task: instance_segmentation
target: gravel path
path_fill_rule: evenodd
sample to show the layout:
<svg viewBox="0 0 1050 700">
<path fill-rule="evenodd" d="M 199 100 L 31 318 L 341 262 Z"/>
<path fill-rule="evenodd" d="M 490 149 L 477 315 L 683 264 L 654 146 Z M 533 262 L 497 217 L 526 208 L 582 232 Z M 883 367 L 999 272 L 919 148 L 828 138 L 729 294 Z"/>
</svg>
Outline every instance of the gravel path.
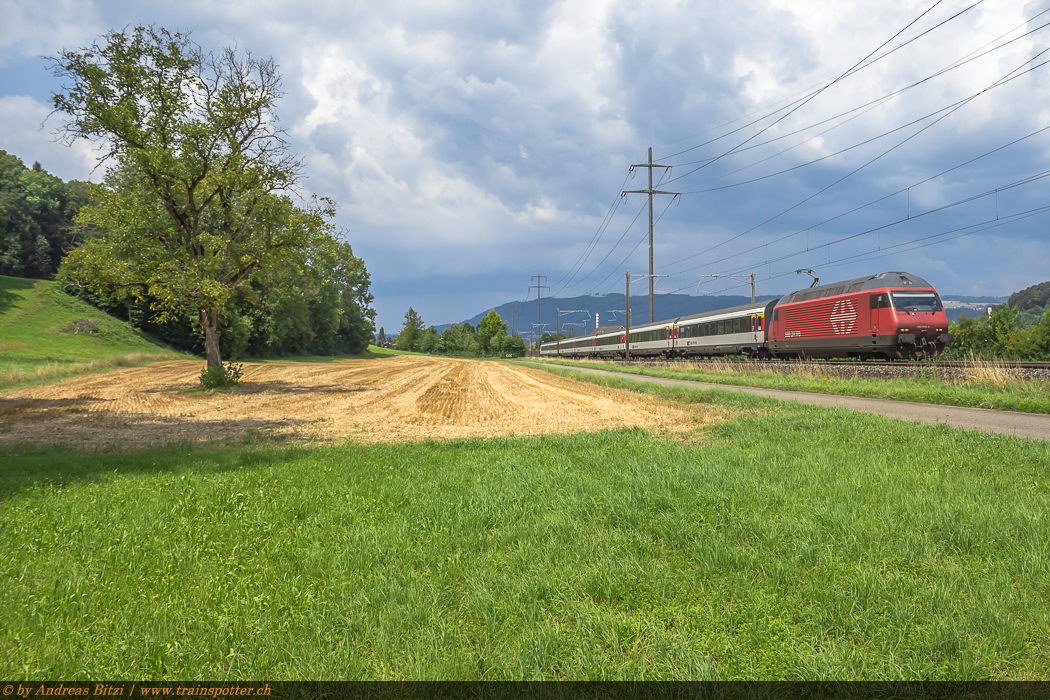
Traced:
<svg viewBox="0 0 1050 700">
<path fill-rule="evenodd" d="M 880 399 L 852 397 L 719 384 L 654 377 L 586 368 L 557 365 L 545 365 L 572 371 L 656 383 L 663 386 L 679 386 L 703 389 L 716 389 L 740 392 L 803 403 L 842 408 L 881 415 L 907 421 L 938 424 L 990 433 L 1001 433 L 1042 441 L 1050 441 L 1050 416 L 1046 415 L 937 405 Z"/>
</svg>

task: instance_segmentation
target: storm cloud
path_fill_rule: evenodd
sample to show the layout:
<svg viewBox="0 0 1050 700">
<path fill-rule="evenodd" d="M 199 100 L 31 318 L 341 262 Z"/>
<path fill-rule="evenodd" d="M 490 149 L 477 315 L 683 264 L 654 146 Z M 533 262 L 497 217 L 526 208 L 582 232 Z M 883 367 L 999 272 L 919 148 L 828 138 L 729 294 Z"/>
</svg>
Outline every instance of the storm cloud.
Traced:
<svg viewBox="0 0 1050 700">
<path fill-rule="evenodd" d="M 645 169 L 627 172 L 653 152 L 660 189 L 684 194 L 657 197 L 655 261 L 661 290 L 717 293 L 737 283 L 703 275 L 757 272 L 759 294 L 776 294 L 806 285 L 793 271 L 813 267 L 826 282 L 894 268 L 915 272 L 946 293 L 1002 295 L 1050 278 L 1046 178 L 1010 186 L 1050 169 L 1049 99 L 1050 2 L 895 0 L 871 2 L 745 0 L 731 3 L 550 2 L 546 3 L 336 2 L 38 2 L 6 0 L 0 40 L 0 147 L 67 179 L 100 179 L 90 144 L 66 148 L 49 136 L 62 115 L 49 116 L 49 95 L 59 87 L 42 56 L 89 44 L 106 31 L 144 23 L 188 31 L 205 50 L 231 45 L 274 58 L 282 69 L 286 94 L 278 110 L 295 150 L 306 160 L 304 189 L 336 199 L 343 234 L 372 271 L 381 325 L 393 330 L 410 304 L 430 323 L 454 322 L 505 301 L 525 298 L 532 274 L 545 274 L 554 294 L 622 292 L 624 268 L 642 274 L 648 265 L 646 198 L 618 193 L 647 187 Z"/>
</svg>

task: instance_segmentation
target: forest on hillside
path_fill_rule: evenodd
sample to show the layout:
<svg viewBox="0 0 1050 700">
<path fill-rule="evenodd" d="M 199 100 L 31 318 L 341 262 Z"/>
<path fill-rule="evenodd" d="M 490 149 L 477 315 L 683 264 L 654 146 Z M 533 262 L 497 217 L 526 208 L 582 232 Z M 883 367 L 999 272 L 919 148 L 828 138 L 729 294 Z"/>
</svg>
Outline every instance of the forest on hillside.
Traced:
<svg viewBox="0 0 1050 700">
<path fill-rule="evenodd" d="M 27 168 L 20 159 L 0 149 L 0 275 L 38 279 L 53 279 L 60 266 L 63 256 L 75 247 L 86 231 L 75 223 L 75 218 L 81 207 L 90 201 L 90 184 L 78 181 L 65 182 L 45 171 L 37 161 Z"/>
</svg>

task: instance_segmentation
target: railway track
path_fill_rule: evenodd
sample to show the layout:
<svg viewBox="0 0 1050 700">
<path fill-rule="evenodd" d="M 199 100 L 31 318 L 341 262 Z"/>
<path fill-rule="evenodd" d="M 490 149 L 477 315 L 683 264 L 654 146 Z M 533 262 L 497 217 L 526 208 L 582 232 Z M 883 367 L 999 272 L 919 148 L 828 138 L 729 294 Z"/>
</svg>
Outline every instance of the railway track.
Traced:
<svg viewBox="0 0 1050 700">
<path fill-rule="evenodd" d="M 654 358 L 643 360 L 631 360 L 626 364 L 641 366 L 658 366 L 683 361 L 696 363 L 700 365 L 706 362 L 721 362 L 760 366 L 790 365 L 795 366 L 884 366 L 907 367 L 959 368 L 969 369 L 978 368 L 1027 369 L 1050 370 L 1050 362 L 1008 361 L 917 361 L 895 360 L 814 360 L 778 359 L 755 360 L 744 358 L 719 358 L 715 359 L 685 358 Z M 624 364 L 622 360 L 613 360 L 619 364 Z"/>
<path fill-rule="evenodd" d="M 936 376 L 942 379 L 971 379 L 979 376 L 998 381 L 1005 379 L 1050 381 L 1050 362 L 992 361 L 943 361 L 841 360 L 754 360 L 743 358 L 652 358 L 632 360 L 626 363 L 620 359 L 604 358 L 598 361 L 614 366 L 628 366 L 662 368 L 694 368 L 702 371 L 706 366 L 710 368 L 740 365 L 742 370 L 763 370 L 781 374 L 822 374 L 830 376 L 883 378 Z M 571 357 L 559 359 L 572 361 Z"/>
</svg>

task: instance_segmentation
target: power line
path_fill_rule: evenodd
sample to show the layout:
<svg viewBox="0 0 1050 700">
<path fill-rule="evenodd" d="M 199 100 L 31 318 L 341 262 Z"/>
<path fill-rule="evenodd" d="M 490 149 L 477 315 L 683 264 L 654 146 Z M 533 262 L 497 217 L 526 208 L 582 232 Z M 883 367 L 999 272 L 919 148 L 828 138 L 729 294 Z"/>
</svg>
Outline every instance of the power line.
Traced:
<svg viewBox="0 0 1050 700">
<path fill-rule="evenodd" d="M 559 293 L 566 289 L 570 289 L 580 284 L 592 274 L 599 269 L 617 247 L 636 222 L 645 208 L 644 204 L 639 209 L 635 216 L 624 232 L 602 260 L 586 275 L 573 284 L 569 285 L 565 285 L 559 289 Z"/>
<path fill-rule="evenodd" d="M 789 253 L 784 254 L 774 258 L 769 258 L 759 263 L 749 263 L 742 268 L 752 265 L 764 265 L 783 261 L 803 254 L 835 245 L 857 238 L 953 208 L 959 206 L 1046 178 L 1050 177 L 1050 169 L 1020 179 L 997 188 L 964 198 L 919 214 L 895 221 L 862 231 L 838 238 L 830 242 Z"/>
<path fill-rule="evenodd" d="M 946 108 L 948 111 L 929 124 L 833 182 L 786 209 L 758 224 L 720 243 L 705 250 L 678 260 L 670 264 L 671 266 L 714 250 L 760 228 L 808 202 L 915 138 L 981 95 L 993 89 L 1022 76 L 1050 62 L 1049 60 L 1031 67 L 1017 75 L 1012 75 L 1029 63 L 1035 60 L 1050 50 L 1045 49 L 982 90 Z"/>
<path fill-rule="evenodd" d="M 865 110 L 850 118 L 796 144 L 767 157 L 732 171 L 698 183 L 702 185 L 746 170 L 792 150 L 850 122 L 871 111 L 887 101 L 945 73 L 1006 46 L 1010 43 L 1049 26 L 1050 22 L 1041 26 L 994 49 L 960 62 L 912 84 L 857 107 L 811 125 L 736 152 L 738 154 L 801 133 L 814 126 L 818 126 L 859 110 Z M 778 175 L 822 161 L 866 144 L 919 122 L 953 106 L 949 105 L 939 110 L 928 114 L 918 119 L 882 133 L 876 136 L 817 159 L 788 168 L 774 173 L 716 188 L 687 191 L 682 194 L 692 194 L 709 192 L 752 183 Z M 670 180 L 675 181 L 686 177 L 689 173 Z"/>
<path fill-rule="evenodd" d="M 821 269 L 869 261 L 939 244 L 1021 221 L 1050 211 L 1050 205 L 1038 207 L 1009 215 L 985 220 L 889 246 L 882 246 L 878 249 L 830 261 L 830 248 L 834 245 L 911 220 L 1027 184 L 1050 176 L 1050 169 L 987 191 L 900 221 L 846 236 L 817 246 L 771 258 L 737 267 L 731 272 L 743 272 L 749 267 L 756 267 L 785 261 L 803 254 L 827 248 L 829 252 L 829 263 L 814 264 L 815 268 Z M 767 281 L 788 275 L 794 272 L 786 272 L 765 277 Z M 674 293 L 692 288 L 691 284 L 669 292 Z M 689 301 L 685 300 L 668 304 L 668 308 Z M 942 239 L 920 245 L 913 245 L 922 241 L 929 241 L 936 238 Z M 734 285 L 722 291 L 728 291 L 744 285 Z M 958 235 L 947 238 L 942 238 L 954 233 Z M 901 249 L 888 253 L 892 249 Z"/>
<path fill-rule="evenodd" d="M 1005 144 L 933 175 L 871 201 L 807 227 L 757 246 L 734 254 L 728 257 L 716 260 L 713 264 L 726 261 L 739 256 L 782 241 L 804 232 L 809 231 L 878 203 L 926 183 L 1009 147 L 1046 131 L 1050 129 L 1049 125 Z M 690 272 L 706 265 L 701 265 L 696 267 L 678 271 L 678 273 Z"/>
<path fill-rule="evenodd" d="M 855 65 L 823 87 L 801 101 L 786 113 L 773 122 L 767 125 L 741 143 L 709 162 L 695 169 L 699 170 L 706 167 L 712 163 L 733 152 L 782 121 L 820 95 L 827 89 L 867 66 L 862 66 L 866 61 L 940 4 L 944 0 L 937 0 L 933 5 L 913 20 Z M 667 157 L 673 157 L 689 151 L 699 147 L 690 148 Z M 978 0 L 978 2 L 965 9 L 963 13 L 983 2 L 985 0 Z M 960 15 L 956 15 L 944 22 L 949 21 Z"/>
<path fill-rule="evenodd" d="M 618 194 L 614 201 L 610 206 L 603 220 L 578 260 L 572 267 L 569 272 L 556 282 L 554 286 L 558 285 L 569 276 L 569 274 L 575 275 L 577 269 L 581 268 L 601 237 L 611 221 L 614 214 L 620 203 L 621 199 Z M 621 190 L 631 176 L 629 172 L 618 190 Z M 570 276 L 566 284 L 572 280 Z"/>
<path fill-rule="evenodd" d="M 619 269 L 623 267 L 641 244 L 646 241 L 646 236 L 645 234 L 627 256 L 623 259 L 619 265 L 615 266 L 609 275 L 587 292 L 588 295 L 594 292 L 594 290 L 600 287 L 614 275 L 617 274 Z M 664 209 L 656 220 L 658 224 L 662 217 L 670 207 L 673 200 L 666 205 Z M 615 286 L 615 282 L 606 289 L 606 294 L 612 286 Z"/>
<path fill-rule="evenodd" d="M 889 39 L 863 59 L 857 64 L 856 64 L 849 70 L 824 87 L 819 91 L 807 96 L 798 106 L 791 110 L 788 114 L 795 111 L 808 101 L 817 96 L 817 94 L 836 82 L 840 81 L 846 77 L 863 69 L 871 65 L 877 61 L 881 60 L 896 51 L 913 42 L 919 38 L 940 27 L 980 4 L 984 0 L 979 0 L 978 2 L 973 4 L 948 18 L 942 21 L 918 35 L 912 38 L 889 51 L 873 59 L 870 58 L 879 51 L 913 25 L 920 19 L 927 14 L 939 4 L 940 4 L 941 0 L 937 0 L 939 1 L 936 3 L 923 13 L 919 15 L 916 19 L 911 22 Z M 816 123 L 818 124 L 825 123 L 828 121 L 830 121 L 846 115 L 853 111 L 858 111 L 856 110 L 863 109 L 870 105 L 872 109 L 877 106 L 881 102 L 883 102 L 912 88 L 921 83 L 931 79 L 949 70 L 951 70 L 964 64 L 970 60 L 975 60 L 981 56 L 970 59 L 970 54 L 962 58 L 957 60 L 954 64 L 950 64 L 936 73 L 931 76 L 929 76 L 922 81 L 919 82 L 890 94 L 882 97 L 874 101 L 853 109 L 831 118 L 831 119 Z M 592 245 L 586 250 L 584 255 L 582 255 L 577 264 L 575 264 L 572 270 L 572 275 L 569 279 L 570 283 L 573 278 L 574 279 L 579 269 L 582 269 L 582 265 L 585 263 L 586 259 L 594 249 L 597 243 L 597 239 L 601 239 L 596 233 L 596 237 L 592 237 Z M 765 144 L 771 143 L 791 135 L 791 134 L 781 137 L 777 137 L 776 139 L 772 139 L 761 144 L 756 144 L 755 146 L 749 147 L 746 149 L 739 147 L 743 144 L 741 144 L 720 156 L 706 160 L 705 165 L 715 161 L 729 154 L 736 152 L 741 152 L 745 150 L 750 150 L 751 148 L 755 148 Z M 627 232 L 627 230 L 617 241 L 609 252 L 598 264 L 590 273 L 580 280 L 581 282 L 587 278 L 603 264 L 608 258 L 611 254 L 619 245 L 622 241 Z M 746 143 L 770 128 L 773 124 L 764 127 L 760 132 L 759 132 L 743 142 Z M 711 141 L 705 142 L 706 143 L 710 143 L 718 140 L 726 136 L 739 130 L 739 129 L 732 131 L 728 134 L 724 134 Z M 693 150 L 700 146 L 696 146 L 674 154 L 673 153 L 671 157 Z M 1001 35 L 991 42 L 981 47 L 981 48 L 997 41 L 1004 36 L 1010 32 L 1006 32 L 1008 33 Z M 567 281 L 566 284 L 559 288 L 557 293 L 560 293 L 569 286 Z M 746 128 L 746 127 L 759 122 L 761 119 L 752 122 L 740 128 Z M 680 176 L 670 181 L 678 180 L 688 175 L 690 173 L 686 173 L 686 175 Z M 779 123 L 782 119 L 789 115 L 784 115 L 774 123 L 774 124 Z M 839 124 L 831 128 L 836 128 L 851 120 L 848 120 L 842 124 Z M 795 148 L 802 144 L 797 144 L 791 148 Z M 752 167 L 757 164 L 752 164 L 745 167 Z M 787 106 L 790 107 L 797 103 L 792 103 Z M 782 110 L 777 110 L 772 113 L 775 114 Z M 601 233 L 603 234 L 605 229 L 600 229 Z M 1016 27 L 1009 31 L 1016 31 Z M 769 106 L 772 106 L 779 103 L 773 103 L 774 104 Z M 723 175 L 719 177 L 724 177 L 728 175 Z M 603 282 L 599 284 L 599 286 L 604 283 L 604 279 Z M 1002 46 L 993 49 L 996 50 Z M 730 125 L 735 122 L 729 122 Z M 767 108 L 763 108 L 763 110 L 757 110 L 762 111 Z M 562 279 L 566 279 L 564 275 Z M 975 50 L 980 52 L 980 49 Z M 1016 40 L 1021 38 L 1019 36 Z M 1036 29 L 1031 31 L 1037 31 Z M 971 56 L 974 52 L 971 52 Z M 738 119 L 733 121 L 739 121 Z M 792 133 L 798 133 L 797 131 Z M 701 146 L 706 144 L 700 144 Z M 768 160 L 768 158 L 762 160 Z M 767 177 L 772 177 L 770 176 L 764 176 Z M 1039 15 L 1036 15 L 1037 18 Z M 785 149 L 790 150 L 792 149 Z M 633 227 L 633 221 L 632 224 Z"/>
<path fill-rule="evenodd" d="M 982 3 L 978 2 L 971 5 L 945 20 L 944 20 L 933 27 L 924 31 L 920 34 L 884 53 L 876 56 L 876 54 L 884 48 L 891 42 L 898 37 L 910 27 L 914 25 L 920 19 L 931 11 L 940 4 L 940 0 L 936 3 L 920 15 L 892 37 L 881 45 L 881 46 L 874 51 L 870 53 L 863 59 L 859 63 L 854 65 L 851 69 L 847 71 L 830 83 L 826 85 L 818 91 L 808 95 L 802 100 L 797 101 L 788 106 L 790 107 L 797 104 L 788 114 L 785 114 L 778 119 L 772 124 L 768 125 L 756 134 L 751 137 L 747 140 L 740 144 L 735 148 L 715 158 L 710 159 L 706 162 L 710 163 L 713 162 L 719 158 L 725 157 L 726 155 L 733 154 L 761 146 L 768 143 L 772 143 L 774 141 L 779 140 L 786 137 L 778 137 L 775 139 L 771 139 L 765 142 L 744 148 L 742 146 L 752 140 L 757 136 L 767 130 L 772 126 L 780 122 L 792 113 L 796 111 L 810 101 L 816 97 L 832 85 L 861 70 L 871 65 L 876 61 L 881 60 L 885 58 L 894 52 L 899 50 L 905 46 L 913 42 L 932 31 L 938 27 L 942 26 L 946 23 L 975 7 Z M 1036 31 L 1050 25 L 1042 25 L 1042 26 L 1032 30 L 1028 32 L 1020 37 L 1016 37 L 1005 44 L 998 46 L 991 50 L 981 54 L 975 57 L 971 58 L 970 57 L 974 52 L 967 56 L 960 59 L 953 64 L 946 67 L 939 72 L 925 78 L 914 85 L 908 87 L 890 94 L 872 102 L 861 106 L 837 116 L 831 119 L 818 122 L 818 124 L 822 123 L 826 123 L 831 120 L 839 118 L 848 114 L 853 111 L 861 110 L 868 106 L 875 105 L 870 108 L 873 108 L 877 106 L 882 102 L 894 96 L 898 95 L 905 90 L 909 89 L 921 83 L 932 79 L 938 75 L 943 74 L 944 71 L 951 70 L 965 64 L 977 59 L 991 52 L 999 49 L 1008 44 L 1021 39 L 1023 36 L 1027 36 Z M 564 279 L 571 274 L 568 281 L 571 282 L 582 269 L 583 265 L 586 264 L 586 261 L 596 248 L 596 246 L 601 239 L 607 231 L 609 225 L 610 225 L 612 217 L 611 215 L 615 212 L 615 203 L 610 209 L 605 218 L 602 225 L 595 234 L 592 238 L 584 252 L 580 256 L 577 263 L 575 263 L 572 269 L 567 275 L 563 275 L 562 279 Z M 633 226 L 641 212 L 639 211 L 638 215 L 636 215 L 634 219 L 624 232 L 619 238 L 609 251 L 595 267 L 584 277 L 571 286 L 575 286 L 588 278 L 596 271 L 601 268 L 611 255 L 619 246 L 623 241 L 625 237 L 630 230 Z M 933 126 L 947 116 L 947 114 L 933 122 L 933 124 L 928 125 L 923 129 L 912 135 L 907 139 L 898 144 L 878 157 L 882 157 L 893 150 L 900 147 L 904 143 L 921 133 L 927 128 L 929 128 Z M 965 100 L 958 103 L 945 108 L 942 111 L 950 109 L 954 107 L 957 109 L 966 104 Z M 829 189 L 839 182 L 842 182 L 840 180 L 834 183 L 833 183 L 823 190 L 812 196 L 816 196 Z M 673 265 L 704 253 L 699 253 L 688 257 L 670 264 Z M 1037 68 L 1044 64 L 1039 64 L 1028 69 L 1025 73 L 1037 69 Z M 998 40 L 1006 35 L 1005 34 L 994 40 L 984 45 L 986 47 Z M 1012 77 L 1007 77 L 1001 81 L 1004 83 L 1014 79 L 1014 77 L 1021 77 L 1019 76 Z M 694 148 L 684 150 L 672 155 L 679 155 L 690 150 L 694 150 L 695 146 Z M 768 118 L 769 114 L 767 116 L 755 121 L 751 122 L 751 124 L 758 123 L 764 119 Z M 814 197 L 810 197 L 798 204 L 796 207 L 801 205 L 813 198 Z M 642 241 L 638 241 L 640 242 L 632 249 L 631 254 L 633 254 L 637 249 L 638 245 L 640 245 Z M 873 162 L 879 158 L 876 158 L 861 167 L 865 167 Z M 608 277 L 600 283 L 595 288 L 599 287 L 604 284 Z M 782 108 L 773 112 L 774 115 L 786 108 Z M 568 286 L 567 282 L 565 286 L 564 284 L 559 290 L 560 291 L 564 289 Z M 982 93 L 978 93 L 972 96 L 968 99 L 972 99 Z M 727 243 L 739 237 L 738 235 L 726 242 Z M 738 186 L 745 183 L 736 183 L 731 186 Z M 939 113 L 933 113 L 933 115 L 927 115 L 926 119 Z M 685 177 L 688 173 L 678 178 L 673 178 L 676 180 L 681 179 L 681 177 Z M 765 176 L 762 178 L 757 179 L 767 179 L 772 176 Z M 998 85 L 994 84 L 985 90 L 987 90 Z M 897 131 L 905 127 L 899 127 L 893 131 Z M 1032 20 L 1028 20 L 1027 24 L 1030 26 Z M 843 124 L 839 124 L 831 128 L 836 128 Z M 728 123 L 729 124 L 735 123 L 735 121 L 739 121 L 739 119 Z M 917 123 L 923 120 L 917 120 L 916 122 L 912 122 L 912 124 Z M 768 158 L 758 161 L 761 162 L 765 162 Z M 1042 12 L 1034 17 L 1038 17 L 1044 13 Z M 795 149 L 799 144 L 795 144 L 797 145 L 790 147 Z M 754 163 L 748 167 L 752 167 L 758 163 Z M 882 201 L 885 197 L 874 201 Z M 774 106 L 779 103 L 773 103 L 770 107 Z M 966 164 L 962 164 L 955 167 L 961 167 Z M 717 138 L 724 138 L 727 134 Z M 769 107 L 758 110 L 763 111 Z M 740 130 L 735 130 L 731 133 L 733 133 Z M 763 225 L 769 221 L 759 225 L 759 226 Z M 871 140 L 864 142 L 865 143 L 870 142 Z M 1050 10 L 1045 10 L 1044 12 L 1050 11 Z M 979 51 L 982 49 L 978 49 L 975 51 Z M 758 112 L 754 112 L 750 114 L 754 114 Z M 667 266 L 661 266 L 665 268 L 669 266 Z M 720 188 L 712 188 L 715 189 L 722 189 Z M 724 175 L 720 177 L 727 177 Z M 732 172 L 727 175 L 733 174 Z M 790 99 L 789 97 L 784 99 Z M 892 131 L 887 133 L 893 133 Z M 798 133 L 797 131 L 792 133 Z M 850 174 L 855 174 L 856 170 L 855 172 Z M 888 197 L 893 195 L 887 195 Z M 745 234 L 750 231 L 746 231 Z M 703 252 L 709 252 L 708 250 Z M 690 269 L 696 269 L 695 267 Z M 714 127 L 717 128 L 722 128 L 720 127 Z M 746 117 L 741 117 L 742 119 Z M 855 146 L 850 148 L 855 148 Z M 926 181 L 930 180 L 928 178 Z M 628 258 L 631 256 L 629 254 Z M 846 215 L 844 214 L 839 216 Z M 843 123 L 847 123 L 848 121 Z M 591 291 L 593 292 L 593 288 Z M 531 287 L 530 290 L 531 293 Z"/>
<path fill-rule="evenodd" d="M 912 26 L 941 3 L 944 0 L 937 0 L 933 5 L 909 23 L 903 28 L 870 53 L 844 73 L 828 84 L 802 100 L 785 114 L 761 129 L 756 133 L 746 139 L 736 146 L 717 157 L 707 162 L 703 165 L 693 171 L 694 172 L 704 168 L 739 149 L 741 147 L 782 121 L 802 107 L 803 107 L 822 93 L 828 88 L 837 83 L 866 66 L 864 65 L 870 58 Z M 856 170 L 807 198 L 787 210 L 749 230 L 734 237 L 730 241 L 735 239 L 773 220 L 810 200 L 856 172 L 882 157 L 901 145 L 924 131 L 955 111 L 956 110 L 952 110 L 915 134 L 911 136 L 874 159 L 870 161 Z M 940 26 L 967 11 L 980 4 L 984 0 L 979 0 L 961 12 L 946 20 L 936 26 Z M 652 293 L 650 295 L 650 316 L 653 316 L 652 306 L 653 308 Z M 677 153 L 672 155 L 678 155 L 691 150 L 695 150 L 695 147 Z M 893 51 L 891 51 L 875 60 L 880 60 Z M 650 287 L 652 287 L 652 276 L 650 276 Z M 651 149 L 650 151 L 650 164 L 651 162 Z M 876 61 L 873 61 L 867 65 L 870 65 Z M 677 180 L 684 176 L 673 179 Z M 651 213 L 650 214 L 650 220 L 652 220 Z M 652 187 L 650 183 L 650 191 Z M 650 192 L 650 199 L 652 195 Z M 690 258 L 696 256 L 689 256 Z"/>
<path fill-rule="evenodd" d="M 750 163 L 737 169 L 697 183 L 701 185 L 716 181 L 747 170 L 791 151 L 803 145 L 819 138 L 851 122 L 881 106 L 891 99 L 945 73 L 989 54 L 1046 27 L 1050 27 L 1050 23 L 1046 23 L 1024 34 L 976 56 L 972 56 L 977 50 L 939 71 L 919 81 L 859 106 L 799 129 L 737 151 L 734 156 L 805 132 L 813 127 L 828 123 L 855 112 L 860 112 L 845 120 L 773 154 Z M 686 191 L 682 194 L 692 194 L 709 192 L 738 186 L 755 182 L 813 164 L 860 146 L 931 116 L 934 112 L 916 120 L 849 147 L 823 157 L 771 174 L 727 185 L 723 187 Z M 1016 27 L 990 42 L 986 46 L 1016 30 Z M 677 180 L 686 177 L 689 173 L 674 179 Z M 706 162 L 713 159 L 705 159 L 697 162 Z M 1049 8 L 1040 14 L 1050 12 Z M 693 163 L 684 163 L 678 165 L 688 165 Z"/>
</svg>

